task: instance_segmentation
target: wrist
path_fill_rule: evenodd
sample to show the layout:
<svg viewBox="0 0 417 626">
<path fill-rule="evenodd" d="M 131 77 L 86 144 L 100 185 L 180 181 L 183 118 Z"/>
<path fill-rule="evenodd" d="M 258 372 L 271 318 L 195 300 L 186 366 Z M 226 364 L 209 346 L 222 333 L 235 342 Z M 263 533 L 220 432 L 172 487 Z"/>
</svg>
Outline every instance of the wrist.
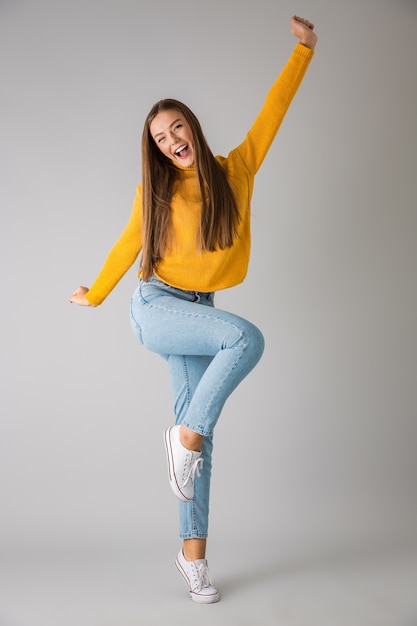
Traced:
<svg viewBox="0 0 417 626">
<path fill-rule="evenodd" d="M 312 32 L 300 39 L 300 43 L 306 47 L 310 48 L 310 49 L 314 50 L 315 47 L 318 39 L 317 35 Z"/>
</svg>

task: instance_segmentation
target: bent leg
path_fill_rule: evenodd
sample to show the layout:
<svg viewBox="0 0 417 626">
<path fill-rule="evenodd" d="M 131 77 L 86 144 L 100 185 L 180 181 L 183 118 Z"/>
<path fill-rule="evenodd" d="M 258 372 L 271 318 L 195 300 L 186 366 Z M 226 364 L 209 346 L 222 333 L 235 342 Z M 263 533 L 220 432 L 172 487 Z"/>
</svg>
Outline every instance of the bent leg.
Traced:
<svg viewBox="0 0 417 626">
<path fill-rule="evenodd" d="M 209 495 L 213 441 L 213 430 L 225 402 L 232 392 L 257 363 L 263 353 L 264 343 L 262 334 L 254 325 L 240 317 L 214 308 L 211 294 L 198 294 L 191 292 L 182 292 L 157 281 L 140 285 L 132 299 L 131 308 L 132 329 L 138 340 L 147 348 L 163 356 L 168 360 L 174 389 L 176 422 L 203 436 L 202 453 L 204 460 L 204 470 L 199 477 L 195 475 L 194 496 L 193 502 L 180 502 L 181 535 L 183 539 L 203 539 L 207 536 Z"/>
<path fill-rule="evenodd" d="M 134 307 L 134 318 L 136 325 L 140 327 L 141 339 L 144 346 L 153 351 L 163 355 L 182 356 L 206 356 L 213 357 L 203 374 L 192 397 L 182 422 L 187 428 L 204 436 L 211 435 L 221 411 L 228 397 L 259 361 L 264 349 L 264 339 L 258 328 L 246 320 L 234 314 L 194 302 L 185 301 L 169 295 L 163 295 L 148 301 L 141 301 Z"/>
</svg>

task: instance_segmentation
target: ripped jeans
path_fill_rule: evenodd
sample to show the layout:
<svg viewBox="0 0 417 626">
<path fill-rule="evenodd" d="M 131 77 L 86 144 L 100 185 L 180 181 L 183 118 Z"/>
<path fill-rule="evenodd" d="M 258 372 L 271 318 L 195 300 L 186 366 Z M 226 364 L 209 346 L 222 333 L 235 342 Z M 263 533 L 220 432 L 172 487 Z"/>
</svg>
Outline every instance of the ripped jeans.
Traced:
<svg viewBox="0 0 417 626">
<path fill-rule="evenodd" d="M 200 477 L 195 476 L 194 497 L 192 502 L 179 502 L 180 522 L 180 538 L 207 538 L 208 529 L 209 497 L 214 428 L 227 398 L 258 362 L 262 355 L 264 347 L 264 339 L 258 328 L 239 316 L 214 308 L 214 293 L 187 291 L 168 286 L 154 276 L 146 282 L 141 280 L 131 299 L 131 324 L 135 336 L 142 345 L 167 360 L 174 394 L 174 405 L 175 421 L 204 436 L 202 447 L 203 466 Z"/>
</svg>

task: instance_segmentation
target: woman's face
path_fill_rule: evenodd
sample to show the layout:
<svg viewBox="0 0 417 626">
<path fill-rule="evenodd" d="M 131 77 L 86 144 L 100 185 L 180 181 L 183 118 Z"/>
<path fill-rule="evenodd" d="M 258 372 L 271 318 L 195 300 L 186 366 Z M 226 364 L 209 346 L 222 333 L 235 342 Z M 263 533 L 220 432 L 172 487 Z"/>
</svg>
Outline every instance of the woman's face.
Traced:
<svg viewBox="0 0 417 626">
<path fill-rule="evenodd" d="M 193 138 L 190 126 L 179 111 L 172 109 L 159 112 L 150 124 L 150 132 L 156 144 L 163 154 L 178 164 L 185 167 L 191 166 L 194 162 Z"/>
</svg>

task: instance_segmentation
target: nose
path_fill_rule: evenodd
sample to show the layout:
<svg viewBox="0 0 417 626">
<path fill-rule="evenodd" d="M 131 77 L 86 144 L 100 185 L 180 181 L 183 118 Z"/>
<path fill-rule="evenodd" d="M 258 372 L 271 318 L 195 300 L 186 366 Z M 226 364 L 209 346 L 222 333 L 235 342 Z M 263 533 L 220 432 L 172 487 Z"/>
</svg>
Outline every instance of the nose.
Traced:
<svg viewBox="0 0 417 626">
<path fill-rule="evenodd" d="M 179 140 L 178 136 L 172 130 L 171 135 L 171 145 L 175 145 Z"/>
</svg>

